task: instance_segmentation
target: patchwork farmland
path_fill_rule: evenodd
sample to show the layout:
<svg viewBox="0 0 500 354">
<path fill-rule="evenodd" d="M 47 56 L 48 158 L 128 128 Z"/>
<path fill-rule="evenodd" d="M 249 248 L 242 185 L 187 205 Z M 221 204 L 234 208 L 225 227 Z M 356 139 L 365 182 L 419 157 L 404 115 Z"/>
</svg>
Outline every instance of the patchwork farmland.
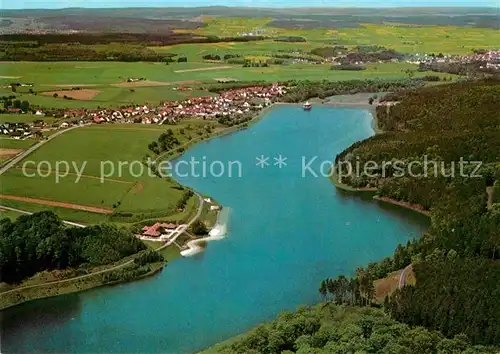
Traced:
<svg viewBox="0 0 500 354">
<path fill-rule="evenodd" d="M 124 222 L 131 222 L 154 217 L 174 216 L 182 219 L 184 214 L 177 211 L 177 204 L 184 194 L 182 187 L 168 179 L 162 179 L 148 174 L 142 161 L 148 153 L 147 146 L 166 130 L 163 126 L 135 126 L 123 124 L 97 125 L 78 128 L 68 132 L 47 143 L 12 169 L 2 175 L 2 191 L 0 198 L 1 204 L 29 211 L 34 211 L 48 207 L 55 208 L 62 217 L 88 224 L 94 220 Z M 204 126 L 202 121 L 187 121 L 186 124 L 171 127 L 180 142 L 186 142 L 187 138 L 178 132 L 189 124 L 194 131 Z M 69 169 L 60 164 L 60 173 L 65 176 L 57 180 L 54 171 L 50 174 L 49 168 L 55 169 L 57 161 L 68 161 Z M 189 207 L 194 207 L 191 201 L 185 211 L 186 214 L 190 212 Z M 143 168 L 145 172 L 140 176 L 134 176 Z M 101 178 L 101 167 L 107 176 Z M 117 169 L 113 172 L 111 168 L 112 164 Z M 121 161 L 122 168 L 118 169 Z"/>
</svg>

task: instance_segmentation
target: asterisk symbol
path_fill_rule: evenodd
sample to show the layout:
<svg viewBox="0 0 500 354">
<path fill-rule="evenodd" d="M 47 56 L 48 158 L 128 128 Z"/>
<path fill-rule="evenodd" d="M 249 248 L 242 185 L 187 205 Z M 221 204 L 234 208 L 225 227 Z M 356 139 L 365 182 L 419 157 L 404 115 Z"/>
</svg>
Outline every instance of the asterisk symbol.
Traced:
<svg viewBox="0 0 500 354">
<path fill-rule="evenodd" d="M 287 163 L 285 161 L 288 159 L 285 157 L 283 157 L 280 153 L 277 158 L 275 156 L 274 158 L 275 162 L 274 165 L 277 166 L 281 169 L 283 166 L 287 166 Z"/>
<path fill-rule="evenodd" d="M 257 162 L 256 165 L 262 168 L 269 166 L 269 161 L 268 163 L 269 157 L 265 157 L 264 155 L 259 156 L 261 157 L 256 157 Z"/>
</svg>

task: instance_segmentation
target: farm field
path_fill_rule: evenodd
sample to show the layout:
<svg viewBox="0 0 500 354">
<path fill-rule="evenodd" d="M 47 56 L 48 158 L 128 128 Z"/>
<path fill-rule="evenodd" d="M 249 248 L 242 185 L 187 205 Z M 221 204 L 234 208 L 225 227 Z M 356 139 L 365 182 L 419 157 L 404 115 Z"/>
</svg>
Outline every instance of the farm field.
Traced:
<svg viewBox="0 0 500 354">
<path fill-rule="evenodd" d="M 182 44 L 170 46 L 158 47 L 149 47 L 160 53 L 170 53 L 188 57 L 188 60 L 202 60 L 203 55 L 210 54 L 216 54 L 220 55 L 231 54 L 237 54 L 243 57 L 258 56 L 271 57 L 272 54 L 277 54 L 282 51 L 287 52 L 293 51 L 298 53 L 298 51 L 307 53 L 321 45 L 311 42 L 279 42 L 272 40 L 265 40 L 261 41 L 239 42 L 204 43 L 200 44 Z"/>
<path fill-rule="evenodd" d="M 14 220 L 18 218 L 20 216 L 25 215 L 25 214 L 18 212 L 5 209 L 4 210 L 1 206 L 0 209 L 0 219 L 8 218 L 12 220 Z"/>
<path fill-rule="evenodd" d="M 398 63 L 370 64 L 365 71 L 345 71 L 331 70 L 330 64 L 298 64 L 263 67 L 259 68 L 215 63 L 194 62 L 190 63 L 173 63 L 169 65 L 159 63 L 85 62 L 11 62 L 0 64 L 3 70 L 21 76 L 17 81 L 34 84 L 34 87 L 18 87 L 16 95 L 18 100 L 27 100 L 33 105 L 38 105 L 44 108 L 88 108 L 111 107 L 134 104 L 158 104 L 162 101 L 187 99 L 191 97 L 213 95 L 202 88 L 204 83 L 214 83 L 221 78 L 229 78 L 241 81 L 259 81 L 274 82 L 294 79 L 311 80 L 345 80 L 371 78 L 393 79 L 406 77 L 404 71 L 408 69 L 414 70 L 418 67 L 412 64 Z M 84 90 L 94 90 L 96 94 L 86 99 L 63 99 L 66 90 L 68 97 L 77 94 L 79 90 L 71 90 L 74 86 Z M 3 88 L 1 95 L 13 94 L 6 87 L 12 80 L 0 79 L 0 84 Z M 194 53 L 195 48 L 190 45 L 180 46 L 175 50 L 192 52 L 191 56 L 200 55 Z M 128 77 L 141 77 L 147 80 L 131 83 L 125 82 Z M 191 90 L 173 90 L 180 86 L 192 86 Z M 171 48 L 159 47 L 159 51 L 169 51 Z M 430 74 L 417 72 L 416 76 Z M 0 115 L 0 120 L 7 120 Z M 53 97 L 53 93 L 57 93 L 57 97 Z M 38 94 L 31 94 L 30 90 Z M 48 91 L 52 94 L 44 95 Z"/>
<path fill-rule="evenodd" d="M 186 121 L 182 125 L 170 126 L 149 126 L 133 124 L 96 125 L 75 129 L 60 136 L 46 144 L 26 159 L 0 177 L 2 188 L 0 199 L 1 204 L 29 211 L 35 211 L 50 208 L 56 210 L 61 217 L 71 221 L 85 222 L 110 220 L 114 217 L 111 213 L 120 213 L 128 217 L 146 218 L 151 217 L 163 217 L 171 215 L 182 218 L 175 206 L 184 192 L 175 182 L 150 175 L 142 160 L 148 153 L 147 146 L 170 127 L 181 143 L 189 139 L 179 131 L 183 128 L 194 136 L 208 123 L 201 121 Z M 61 165 L 60 171 L 69 172 L 57 182 L 55 173 L 49 174 L 49 164 L 54 171 L 56 161 L 68 161 L 70 168 Z M 42 161 L 47 161 L 46 165 L 40 165 L 40 170 L 45 178 L 36 173 L 35 166 Z M 32 161 L 26 167 L 24 175 L 21 168 L 26 161 Z M 82 171 L 82 165 L 83 169 L 80 179 L 77 183 L 77 170 Z M 91 213 L 84 211 L 91 208 L 102 210 Z M 66 203 L 67 207 L 62 207 L 50 202 Z M 88 208 L 82 211 L 75 209 L 74 205 Z M 28 200 L 20 200 L 19 197 L 36 199 L 38 201 Z M 101 181 L 101 165 L 104 176 Z M 48 201 L 46 205 L 38 200 Z M 115 169 L 114 173 L 111 169 L 112 164 Z M 141 168 L 145 172 L 140 174 Z M 35 175 L 31 177 L 26 174 Z"/>
<path fill-rule="evenodd" d="M 16 79 L 0 78 L 0 95 L 14 95 L 9 85 L 13 82 L 31 83 L 33 87 L 18 87 L 15 94 L 19 100 L 27 100 L 32 104 L 47 108 L 86 108 L 115 107 L 123 105 L 140 104 L 158 104 L 162 101 L 171 100 L 183 100 L 191 97 L 211 95 L 208 91 L 196 90 L 174 90 L 173 88 L 193 83 L 186 83 L 185 74 L 174 72 L 182 69 L 199 68 L 203 63 L 188 63 L 168 66 L 162 63 L 87 62 L 11 62 L 0 64 L 0 68 L 6 72 L 16 72 Z M 149 81 L 127 82 L 127 78 L 144 78 Z M 194 72 L 190 77 L 196 77 Z"/>
<path fill-rule="evenodd" d="M 367 44 L 385 46 L 402 52 L 415 53 L 428 53 L 465 54 L 470 53 L 472 49 L 483 48 L 498 48 L 499 44 L 498 40 L 499 30 L 491 28 L 485 28 L 450 26 L 411 25 L 387 22 L 380 24 L 361 23 L 361 28 L 342 28 L 330 29 L 324 28 L 302 29 L 271 27 L 266 26 L 273 20 L 269 18 L 254 19 L 240 18 L 215 18 L 207 17 L 203 20 L 208 26 L 188 32 L 204 35 L 213 35 L 236 36 L 241 33 L 255 32 L 265 36 L 299 36 L 307 39 L 308 43 L 288 43 L 291 44 L 307 46 L 322 44 L 354 46 Z M 277 49 L 282 43 L 275 42 Z M 187 32 L 187 30 L 181 30 L 178 32 Z"/>
<path fill-rule="evenodd" d="M 346 28 L 337 30 L 332 32 L 333 40 L 338 41 L 342 44 L 359 45 L 378 45 L 387 47 L 403 53 L 434 53 L 455 54 L 470 54 L 472 50 L 480 48 L 487 49 L 498 49 L 500 31 L 495 29 L 445 26 L 416 26 L 400 25 L 387 23 L 386 25 L 363 24 L 363 28 Z"/>
</svg>

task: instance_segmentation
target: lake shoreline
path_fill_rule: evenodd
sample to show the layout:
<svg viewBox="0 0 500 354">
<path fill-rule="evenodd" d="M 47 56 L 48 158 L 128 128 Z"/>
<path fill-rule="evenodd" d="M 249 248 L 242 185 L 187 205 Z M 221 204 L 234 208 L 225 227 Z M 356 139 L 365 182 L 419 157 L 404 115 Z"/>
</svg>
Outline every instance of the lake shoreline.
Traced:
<svg viewBox="0 0 500 354">
<path fill-rule="evenodd" d="M 330 174 L 330 178 L 335 187 L 344 191 L 351 193 L 369 193 L 374 194 L 373 199 L 378 201 L 392 204 L 426 216 L 430 218 L 431 212 L 424 209 L 423 206 L 406 202 L 399 201 L 388 197 L 378 196 L 378 187 L 352 187 L 339 181 L 335 172 L 335 165 Z M 341 108 L 347 108 L 364 109 L 369 111 L 372 117 L 372 127 L 376 136 L 384 132 L 378 127 L 378 123 L 376 111 L 376 106 L 371 105 L 367 102 L 363 102 L 359 101 L 341 102 L 336 102 L 328 101 L 323 103 L 323 104 Z M 359 94 L 354 94 L 352 95 L 344 95 L 342 96 L 354 98 Z"/>
</svg>

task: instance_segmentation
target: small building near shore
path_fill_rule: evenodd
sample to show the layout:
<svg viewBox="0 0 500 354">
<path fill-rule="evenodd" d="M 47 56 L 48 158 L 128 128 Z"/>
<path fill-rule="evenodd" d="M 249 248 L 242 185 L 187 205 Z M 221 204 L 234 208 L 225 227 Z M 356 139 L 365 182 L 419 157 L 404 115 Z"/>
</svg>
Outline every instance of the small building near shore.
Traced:
<svg viewBox="0 0 500 354">
<path fill-rule="evenodd" d="M 162 232 L 161 234 L 162 229 L 171 231 L 176 229 L 178 225 L 177 225 L 173 223 L 160 223 L 158 222 L 151 226 L 144 226 L 142 230 L 143 230 L 142 234 L 143 236 L 152 237 L 157 237 L 161 236 Z"/>
</svg>

